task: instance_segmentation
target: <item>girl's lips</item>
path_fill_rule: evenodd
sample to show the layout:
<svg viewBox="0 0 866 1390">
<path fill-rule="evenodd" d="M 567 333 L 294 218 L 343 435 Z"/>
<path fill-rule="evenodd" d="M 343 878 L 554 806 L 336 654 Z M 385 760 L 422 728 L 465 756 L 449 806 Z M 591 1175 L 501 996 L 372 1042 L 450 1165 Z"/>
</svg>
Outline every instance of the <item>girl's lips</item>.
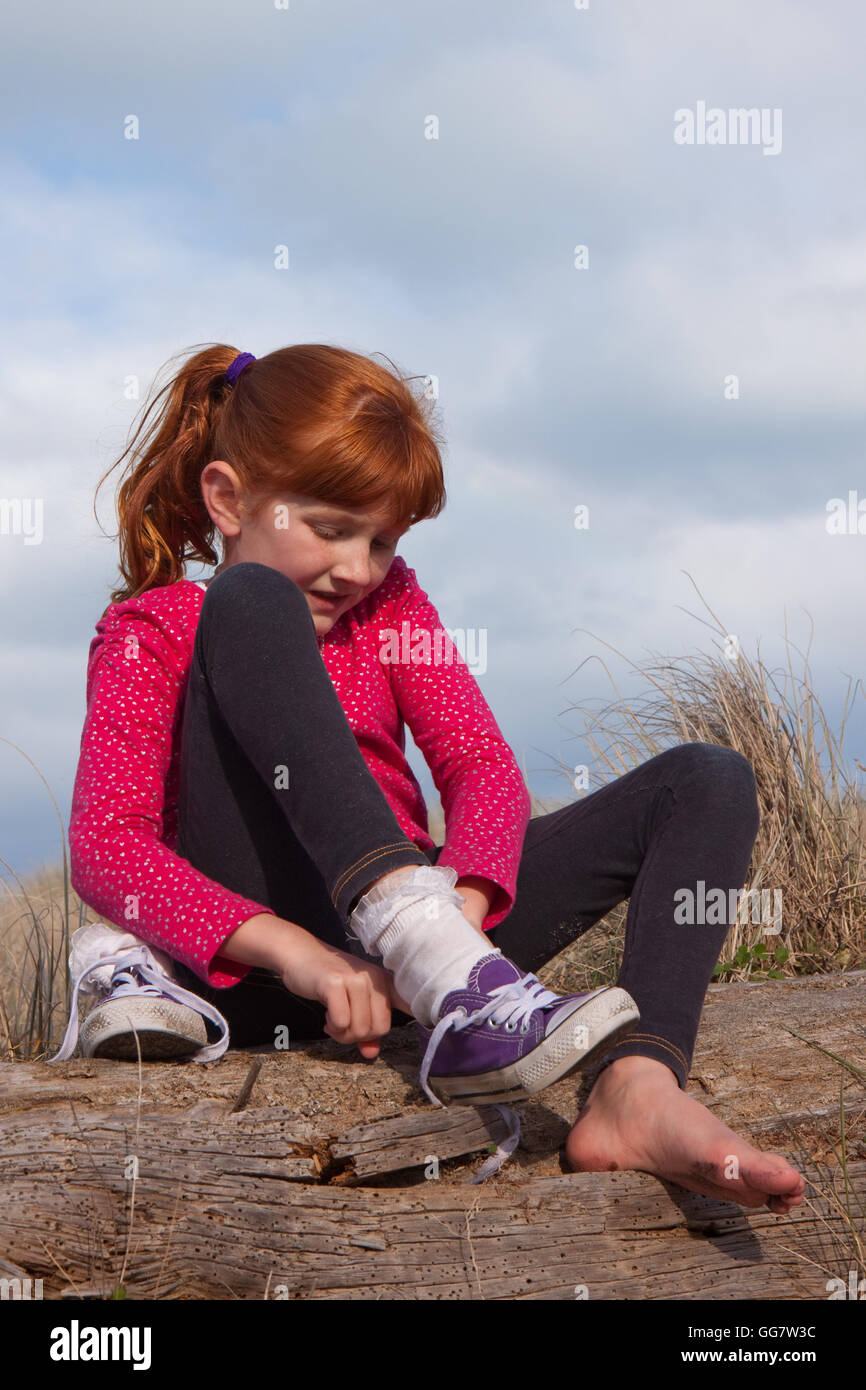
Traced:
<svg viewBox="0 0 866 1390">
<path fill-rule="evenodd" d="M 339 605 L 347 600 L 348 596 L 334 594 L 324 593 L 317 591 L 310 591 L 312 596 L 333 606 Z"/>
</svg>

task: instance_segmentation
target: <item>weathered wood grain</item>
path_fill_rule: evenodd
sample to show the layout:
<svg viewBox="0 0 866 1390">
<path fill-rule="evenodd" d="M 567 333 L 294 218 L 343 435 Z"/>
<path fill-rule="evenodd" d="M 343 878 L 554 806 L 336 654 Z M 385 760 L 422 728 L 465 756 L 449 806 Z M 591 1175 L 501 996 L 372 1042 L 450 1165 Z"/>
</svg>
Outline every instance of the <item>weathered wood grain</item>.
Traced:
<svg viewBox="0 0 866 1390">
<path fill-rule="evenodd" d="M 136 1297 L 238 1298 L 589 1299 L 791 1299 L 824 1297 L 827 1278 L 845 1279 L 854 1262 L 837 1198 L 813 1194 L 809 1205 L 785 1219 L 697 1196 L 637 1173 L 574 1174 L 536 1179 L 498 1191 L 431 1181 L 411 1189 L 344 1188 L 287 1181 L 278 1157 L 195 1152 L 175 1169 L 157 1144 L 143 1153 L 136 1190 L 123 1176 L 124 1135 L 97 1123 L 82 1136 L 88 1155 L 70 1153 L 68 1139 L 46 1143 L 38 1155 L 19 1147 L 4 1163 L 4 1208 L 0 1223 L 2 1257 L 44 1281 L 49 1297 L 77 1283 L 108 1293 L 120 1282 Z M 849 1165 L 849 1199 L 862 1210 L 866 1193 L 866 1162 Z"/>
<path fill-rule="evenodd" d="M 481 1186 L 466 1187 L 466 1176 L 505 1129 L 496 1107 L 435 1109 L 417 1089 L 417 1045 L 404 1029 L 385 1040 L 374 1065 L 329 1042 L 266 1055 L 249 1094 L 250 1054 L 233 1052 L 209 1066 L 96 1062 L 0 1065 L 0 1271 L 44 1279 L 46 1296 L 100 1296 L 122 1283 L 131 1295 L 147 1298 L 738 1299 L 825 1298 L 828 1278 L 847 1279 L 865 1239 L 866 1169 L 862 1122 L 866 1095 L 866 973 L 710 988 L 688 1089 L 732 1127 L 789 1154 L 811 1182 L 808 1202 L 785 1219 L 690 1193 L 640 1173 L 562 1173 L 560 1148 L 594 1075 L 568 1078 L 521 1107 L 522 1145 L 501 1174 Z M 847 1131 L 848 1188 L 837 1161 L 840 1097 Z M 424 1177 L 429 1155 L 439 1159 L 439 1179 Z"/>
<path fill-rule="evenodd" d="M 431 1156 L 440 1161 L 471 1153 L 499 1142 L 507 1134 L 507 1125 L 498 1110 L 489 1107 L 452 1107 L 442 1110 L 436 1109 L 353 1127 L 329 1143 L 331 1158 L 358 1179 L 367 1178 L 427 1164 Z"/>
</svg>

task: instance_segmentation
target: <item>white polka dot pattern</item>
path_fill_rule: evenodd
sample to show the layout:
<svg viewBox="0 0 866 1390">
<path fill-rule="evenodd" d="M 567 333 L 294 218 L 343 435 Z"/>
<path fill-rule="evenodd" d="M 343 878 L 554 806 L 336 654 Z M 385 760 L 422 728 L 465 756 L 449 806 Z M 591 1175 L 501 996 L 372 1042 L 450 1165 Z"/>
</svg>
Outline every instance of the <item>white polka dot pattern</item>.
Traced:
<svg viewBox="0 0 866 1390">
<path fill-rule="evenodd" d="M 81 898 L 102 917 L 163 950 L 218 988 L 236 983 L 249 968 L 219 955 L 219 946 L 238 925 L 269 907 L 231 892 L 199 872 L 176 852 L 180 746 L 184 702 L 195 633 L 204 593 L 198 583 L 183 580 L 111 606 L 97 624 L 88 654 L 86 715 L 72 801 L 69 833 L 72 885 Z M 498 888 L 484 925 L 488 930 L 504 918 L 513 904 L 519 860 L 530 812 L 530 799 L 521 772 L 473 676 L 444 629 L 436 611 L 402 557 L 396 556 L 382 585 L 340 617 L 319 644 L 322 657 L 363 756 L 407 837 L 424 849 L 432 847 L 422 790 L 405 757 L 405 723 L 426 760 L 442 802 L 447 834 L 438 863 L 491 880 Z M 407 660 L 418 641 L 437 632 L 450 661 Z M 402 640 L 401 661 L 384 660 L 386 629 L 395 630 Z"/>
</svg>

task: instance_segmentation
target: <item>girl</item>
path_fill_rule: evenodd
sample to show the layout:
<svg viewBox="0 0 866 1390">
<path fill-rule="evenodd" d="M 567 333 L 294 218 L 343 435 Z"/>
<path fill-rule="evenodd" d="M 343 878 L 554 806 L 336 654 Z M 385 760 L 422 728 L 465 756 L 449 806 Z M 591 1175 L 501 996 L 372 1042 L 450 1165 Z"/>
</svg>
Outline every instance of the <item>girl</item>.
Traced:
<svg viewBox="0 0 866 1390">
<path fill-rule="evenodd" d="M 104 997 L 81 1028 L 84 1053 L 219 1056 L 231 1035 L 238 1046 L 327 1035 L 374 1058 L 391 1023 L 416 1018 L 426 1043 L 420 1080 L 430 1098 L 463 1103 L 524 1098 L 605 1054 L 605 1063 L 567 1143 L 567 1157 L 575 1169 L 639 1168 L 705 1193 L 783 1212 L 802 1201 L 803 1179 L 781 1156 L 764 1154 L 737 1137 L 685 1092 L 702 1003 L 727 927 L 674 925 L 675 890 L 699 879 L 728 889 L 742 886 L 759 823 L 754 774 L 740 753 L 714 745 L 688 744 L 666 751 L 579 802 L 534 820 L 520 770 L 475 682 L 396 547 L 410 525 L 441 512 L 445 497 L 440 455 L 429 417 L 403 378 L 360 355 L 327 345 L 295 345 L 258 359 L 219 344 L 194 353 L 162 391 L 163 407 L 139 441 L 158 395 L 133 438 L 131 469 L 119 492 L 122 585 L 98 623 L 88 662 L 87 710 L 69 828 L 73 887 L 107 921 L 131 925 L 134 936 L 87 927 L 72 952 L 75 1005 L 59 1060 L 75 1047 L 78 987 L 91 986 Z M 532 973 L 626 897 L 631 899 L 618 986 L 557 997 Z M 404 756 L 406 722 L 431 770 L 445 813 L 445 845 L 432 844 L 421 790 Z M 195 584 L 183 577 L 187 558 L 218 565 L 213 579 Z M 208 1043 L 202 1017 L 221 1028 L 220 1040 Z"/>
</svg>

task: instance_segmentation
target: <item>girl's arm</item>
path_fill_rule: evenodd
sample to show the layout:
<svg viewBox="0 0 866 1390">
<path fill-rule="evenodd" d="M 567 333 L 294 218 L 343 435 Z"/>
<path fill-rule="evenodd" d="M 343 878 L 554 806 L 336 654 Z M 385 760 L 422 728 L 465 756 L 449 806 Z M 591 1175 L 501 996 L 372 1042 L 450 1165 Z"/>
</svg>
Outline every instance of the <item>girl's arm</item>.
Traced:
<svg viewBox="0 0 866 1390">
<path fill-rule="evenodd" d="M 216 987 L 234 984 L 248 972 L 249 965 L 220 956 L 221 943 L 240 925 L 260 913 L 279 921 L 270 908 L 227 889 L 200 873 L 162 839 L 175 840 L 175 822 L 167 824 L 166 787 L 172 756 L 172 733 L 181 715 L 181 700 L 191 655 L 190 642 L 196 624 L 183 605 L 196 601 L 185 585 L 149 591 L 136 599 L 112 606 L 99 622 L 89 651 L 86 714 L 73 793 L 69 833 L 72 888 L 105 920 L 158 947 Z"/>
<path fill-rule="evenodd" d="M 457 869 L 457 890 L 467 898 L 467 917 L 474 913 L 488 931 L 509 913 L 516 893 L 516 879 L 531 803 L 521 771 L 474 677 L 448 635 L 438 613 L 405 561 L 398 555 L 391 570 L 401 587 L 398 597 L 376 614 L 380 655 L 408 651 L 411 660 L 383 660 L 400 711 L 430 769 L 442 803 L 446 835 L 437 863 Z M 393 643 L 390 653 L 382 633 L 389 628 L 400 635 L 407 623 L 412 644 Z"/>
<path fill-rule="evenodd" d="M 465 875 L 456 880 L 455 889 L 466 899 L 463 913 L 478 930 L 483 930 L 483 924 L 490 911 L 491 905 L 497 893 L 497 885 L 488 879 L 475 875 Z"/>
<path fill-rule="evenodd" d="M 181 716 L 181 695 L 191 656 L 189 644 L 195 625 L 182 605 L 189 600 L 183 586 L 172 586 L 113 607 L 98 625 L 88 664 L 87 709 L 70 819 L 71 878 L 74 889 L 100 915 L 188 965 L 199 977 L 219 987 L 234 984 L 256 965 L 276 970 L 292 993 L 321 1002 L 326 1010 L 326 1031 L 340 1043 L 357 1043 L 366 1058 L 378 1055 L 378 1039 L 390 1029 L 392 1007 L 409 1008 L 394 992 L 392 976 L 380 967 L 323 943 L 299 924 L 282 919 L 268 907 L 230 891 L 204 875 L 162 841 L 160 833 L 168 813 L 165 790 L 172 762 L 173 732 Z"/>
</svg>

